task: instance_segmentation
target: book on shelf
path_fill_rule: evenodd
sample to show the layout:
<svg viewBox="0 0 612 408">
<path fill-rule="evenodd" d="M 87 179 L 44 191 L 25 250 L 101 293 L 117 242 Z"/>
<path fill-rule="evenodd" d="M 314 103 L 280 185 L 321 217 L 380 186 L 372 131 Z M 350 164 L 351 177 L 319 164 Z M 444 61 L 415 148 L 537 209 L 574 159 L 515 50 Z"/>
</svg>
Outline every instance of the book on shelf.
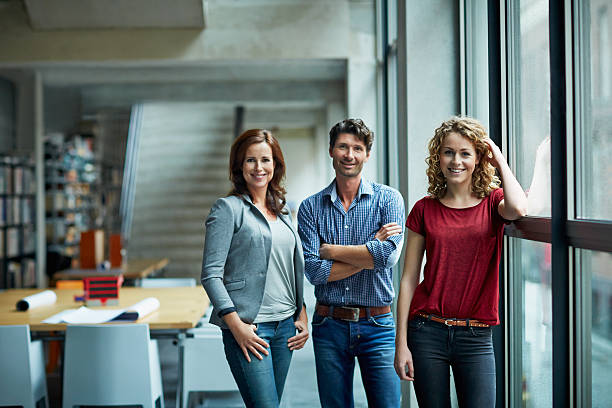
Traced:
<svg viewBox="0 0 612 408">
<path fill-rule="evenodd" d="M 17 288 L 22 287 L 22 279 L 21 264 L 18 262 L 9 262 L 7 270 L 8 274 L 8 288 Z"/>
<path fill-rule="evenodd" d="M 14 257 L 19 255 L 19 232 L 18 228 L 12 227 L 6 229 L 6 244 L 7 250 L 6 257 Z"/>
<path fill-rule="evenodd" d="M 35 252 L 36 241 L 35 230 L 33 225 L 25 225 L 22 230 L 23 238 L 23 252 L 27 254 Z"/>
<path fill-rule="evenodd" d="M 30 258 L 24 258 L 21 263 L 22 274 L 23 280 L 22 282 L 24 287 L 32 287 L 36 285 L 36 263 L 34 259 Z"/>
<path fill-rule="evenodd" d="M 4 226 L 7 222 L 6 213 L 6 198 L 2 197 L 0 197 L 0 226 Z"/>
<path fill-rule="evenodd" d="M 34 169 L 32 168 L 24 168 L 23 173 L 23 193 L 26 194 L 35 194 L 36 192 L 35 176 Z"/>
<path fill-rule="evenodd" d="M 21 199 L 17 197 L 13 197 L 12 200 L 12 219 L 10 223 L 14 225 L 20 224 L 21 222 Z"/>
<path fill-rule="evenodd" d="M 13 170 L 13 192 L 16 194 L 20 194 L 24 193 L 23 188 L 23 180 L 24 168 L 22 167 L 14 167 Z"/>
<path fill-rule="evenodd" d="M 30 198 L 23 199 L 23 203 L 22 222 L 24 224 L 29 224 L 33 222 L 34 206 L 34 200 Z"/>
<path fill-rule="evenodd" d="M 11 288 L 32 287 L 36 285 L 35 267 L 35 263 L 34 259 L 29 258 L 25 258 L 20 261 L 12 261 L 7 264 L 7 273 L 8 287 Z"/>
<path fill-rule="evenodd" d="M 13 210 L 12 197 L 6 197 L 4 201 L 4 217 L 5 223 L 6 225 L 11 224 L 13 219 L 12 210 Z"/>
<path fill-rule="evenodd" d="M 7 194 L 13 193 L 13 186 L 12 173 L 11 162 L 9 158 L 0 159 L 0 192 Z"/>
<path fill-rule="evenodd" d="M 7 188 L 6 183 L 7 183 L 6 170 L 7 166 L 2 165 L 2 163 L 0 163 L 0 193 L 5 193 L 7 192 Z"/>
</svg>

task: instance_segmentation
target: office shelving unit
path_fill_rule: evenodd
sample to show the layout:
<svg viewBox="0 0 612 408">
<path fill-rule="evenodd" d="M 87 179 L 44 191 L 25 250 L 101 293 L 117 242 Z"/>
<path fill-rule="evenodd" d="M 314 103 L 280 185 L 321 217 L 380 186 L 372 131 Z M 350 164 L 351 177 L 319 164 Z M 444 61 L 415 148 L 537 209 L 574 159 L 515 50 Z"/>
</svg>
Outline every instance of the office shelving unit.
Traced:
<svg viewBox="0 0 612 408">
<path fill-rule="evenodd" d="M 46 137 L 45 144 L 45 194 L 47 250 L 72 259 L 74 267 L 79 254 L 80 232 L 92 229 L 104 229 L 107 234 L 120 231 L 119 207 L 122 177 L 122 170 L 120 166 L 100 158 L 96 149 L 96 137 L 92 132 L 67 136 L 63 134 L 51 134 Z"/>
<path fill-rule="evenodd" d="M 32 287 L 36 286 L 36 261 L 35 246 L 36 236 L 35 213 L 35 178 L 33 161 L 29 158 L 4 155 L 0 157 L 0 284 L 2 288 L 11 288 Z"/>
<path fill-rule="evenodd" d="M 93 146 L 94 138 L 90 135 L 72 135 L 67 137 L 62 134 L 50 134 L 45 141 L 45 202 L 47 250 L 75 259 L 78 255 L 80 232 L 96 227 L 101 223 L 98 219 L 100 211 L 97 194 L 100 182 L 100 169 L 95 159 Z"/>
</svg>

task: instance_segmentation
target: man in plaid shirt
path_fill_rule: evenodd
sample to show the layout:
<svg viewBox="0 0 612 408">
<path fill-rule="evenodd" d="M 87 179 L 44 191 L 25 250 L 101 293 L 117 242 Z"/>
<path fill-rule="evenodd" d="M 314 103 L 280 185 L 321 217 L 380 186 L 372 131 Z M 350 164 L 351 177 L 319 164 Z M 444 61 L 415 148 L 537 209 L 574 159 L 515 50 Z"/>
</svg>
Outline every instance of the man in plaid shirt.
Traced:
<svg viewBox="0 0 612 408">
<path fill-rule="evenodd" d="M 369 407 L 398 407 L 400 402 L 400 383 L 393 366 L 394 354 L 395 325 L 390 309 L 394 294 L 392 279 L 392 267 L 398 262 L 403 242 L 404 203 L 401 194 L 393 188 L 366 180 L 361 177 L 363 166 L 370 157 L 373 134 L 360 119 L 347 119 L 336 124 L 330 131 L 329 153 L 333 161 L 336 177 L 328 187 L 308 198 L 301 204 L 298 214 L 298 229 L 304 250 L 306 278 L 314 285 L 317 303 L 312 323 L 312 331 L 320 401 L 323 407 L 353 407 L 353 377 L 356 357 L 359 362 Z"/>
</svg>

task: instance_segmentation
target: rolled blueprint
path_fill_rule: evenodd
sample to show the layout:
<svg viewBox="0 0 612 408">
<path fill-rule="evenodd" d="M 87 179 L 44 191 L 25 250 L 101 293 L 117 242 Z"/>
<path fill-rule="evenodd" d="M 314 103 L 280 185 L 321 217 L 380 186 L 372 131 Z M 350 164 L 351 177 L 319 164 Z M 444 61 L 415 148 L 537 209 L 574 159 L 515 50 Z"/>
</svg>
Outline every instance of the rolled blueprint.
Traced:
<svg viewBox="0 0 612 408">
<path fill-rule="evenodd" d="M 39 293 L 32 295 L 26 297 L 18 301 L 16 305 L 17 310 L 24 311 L 38 307 L 43 306 L 50 305 L 56 302 L 57 296 L 52 290 L 46 290 Z"/>
<path fill-rule="evenodd" d="M 121 314 L 113 320 L 137 320 L 155 311 L 160 307 L 160 303 L 158 299 L 153 297 L 149 297 L 129 307 Z"/>
</svg>

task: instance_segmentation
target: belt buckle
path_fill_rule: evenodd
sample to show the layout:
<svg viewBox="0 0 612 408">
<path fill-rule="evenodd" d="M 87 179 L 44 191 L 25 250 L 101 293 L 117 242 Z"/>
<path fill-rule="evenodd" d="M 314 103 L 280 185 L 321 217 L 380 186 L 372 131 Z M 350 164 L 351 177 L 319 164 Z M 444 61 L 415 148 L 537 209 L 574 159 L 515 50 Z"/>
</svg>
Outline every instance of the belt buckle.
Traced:
<svg viewBox="0 0 612 408">
<path fill-rule="evenodd" d="M 451 322 L 455 320 L 453 319 L 445 319 L 444 322 L 445 325 L 449 327 L 452 326 L 453 326 L 453 324 L 449 322 Z"/>
<path fill-rule="evenodd" d="M 353 315 L 352 318 L 341 318 L 341 320 L 353 322 L 358 322 L 359 320 L 359 315 L 360 309 L 357 307 L 342 307 L 342 309 L 351 311 Z"/>
</svg>

